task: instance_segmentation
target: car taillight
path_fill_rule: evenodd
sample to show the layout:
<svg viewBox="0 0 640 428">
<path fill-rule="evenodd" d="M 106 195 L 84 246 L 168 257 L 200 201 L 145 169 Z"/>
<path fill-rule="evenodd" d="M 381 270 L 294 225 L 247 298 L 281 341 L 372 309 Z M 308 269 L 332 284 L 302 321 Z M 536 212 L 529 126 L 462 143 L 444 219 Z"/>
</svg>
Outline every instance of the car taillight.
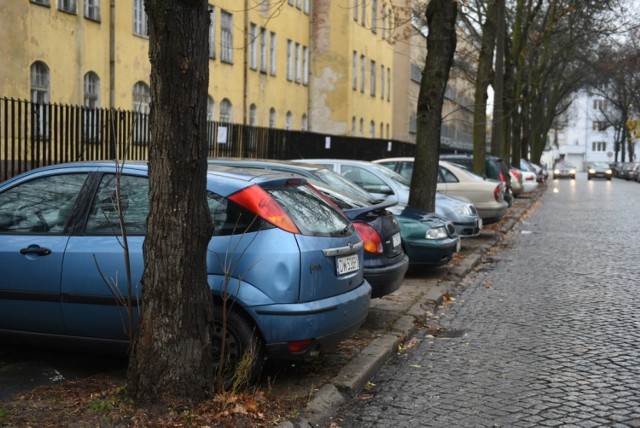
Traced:
<svg viewBox="0 0 640 428">
<path fill-rule="evenodd" d="M 312 342 L 311 338 L 310 339 L 302 340 L 298 341 L 288 342 L 288 348 L 291 353 L 295 354 L 300 353 L 306 350 Z"/>
<path fill-rule="evenodd" d="M 379 235 L 374 228 L 367 224 L 366 223 L 354 222 L 354 225 L 360 236 L 363 242 L 364 250 L 370 253 L 379 254 L 383 253 L 382 241 Z"/>
<path fill-rule="evenodd" d="M 515 176 L 516 180 L 521 181 L 521 175 L 517 170 L 513 170 L 512 168 L 511 173 Z"/>
<path fill-rule="evenodd" d="M 504 183 L 506 183 L 506 178 L 503 172 L 500 172 L 499 175 L 499 180 Z"/>
<path fill-rule="evenodd" d="M 501 202 L 502 198 L 502 191 L 500 187 L 501 186 L 496 186 L 493 193 L 494 193 L 494 197 L 497 202 Z"/>
<path fill-rule="evenodd" d="M 281 229 L 299 235 L 300 231 L 289 216 L 275 200 L 263 189 L 257 185 L 253 185 L 242 190 L 232 195 L 229 199 L 263 219 Z"/>
</svg>

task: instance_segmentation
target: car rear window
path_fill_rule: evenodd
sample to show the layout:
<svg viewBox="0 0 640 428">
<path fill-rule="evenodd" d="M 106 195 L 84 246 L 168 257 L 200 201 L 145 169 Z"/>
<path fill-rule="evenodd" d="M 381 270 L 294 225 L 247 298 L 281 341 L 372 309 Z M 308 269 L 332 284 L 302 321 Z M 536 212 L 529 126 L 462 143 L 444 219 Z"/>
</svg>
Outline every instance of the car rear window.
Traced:
<svg viewBox="0 0 640 428">
<path fill-rule="evenodd" d="M 352 226 L 348 219 L 336 208 L 324 199 L 319 193 L 309 186 L 305 185 L 299 185 L 265 189 L 286 211 L 299 229 L 303 235 L 331 236 L 342 236 L 351 230 Z"/>
</svg>

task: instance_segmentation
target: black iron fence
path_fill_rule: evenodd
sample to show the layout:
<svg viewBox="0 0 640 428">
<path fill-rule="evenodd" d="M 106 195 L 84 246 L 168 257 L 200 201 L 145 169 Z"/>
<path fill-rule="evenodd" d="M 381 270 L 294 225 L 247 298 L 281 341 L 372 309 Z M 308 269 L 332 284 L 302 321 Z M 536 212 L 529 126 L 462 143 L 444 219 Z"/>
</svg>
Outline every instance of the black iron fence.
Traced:
<svg viewBox="0 0 640 428">
<path fill-rule="evenodd" d="M 35 167 L 71 161 L 116 159 L 125 160 L 147 160 L 149 137 L 148 114 L 112 109 L 98 109 L 67 105 L 33 103 L 28 101 L 0 98 L 0 181 Z M 208 122 L 207 143 L 209 157 L 233 157 L 279 159 L 318 158 L 342 158 L 367 160 L 395 156 L 413 156 L 415 146 L 409 143 L 389 140 L 338 136 L 308 132 L 255 127 L 226 123 Z"/>
</svg>

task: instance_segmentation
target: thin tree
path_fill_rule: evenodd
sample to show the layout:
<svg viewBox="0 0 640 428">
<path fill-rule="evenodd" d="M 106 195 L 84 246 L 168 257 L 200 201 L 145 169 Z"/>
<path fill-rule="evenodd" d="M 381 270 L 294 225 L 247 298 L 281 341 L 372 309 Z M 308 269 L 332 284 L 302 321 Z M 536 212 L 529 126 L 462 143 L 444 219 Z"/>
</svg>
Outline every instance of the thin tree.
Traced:
<svg viewBox="0 0 640 428">
<path fill-rule="evenodd" d="M 149 54 L 151 65 L 151 96 L 149 163 L 149 188 L 150 206 L 144 250 L 143 296 L 137 334 L 132 347 L 128 372 L 128 391 L 134 398 L 145 401 L 197 402 L 213 394 L 214 360 L 212 352 L 213 305 L 206 274 L 206 249 L 212 233 L 211 218 L 206 202 L 206 100 L 209 77 L 208 62 L 208 31 L 210 19 L 206 0 L 144 0 L 149 22 Z"/>
<path fill-rule="evenodd" d="M 456 45 L 456 22 L 458 7 L 457 1 L 451 0 L 430 0 L 425 13 L 428 27 L 427 46 L 428 51 L 422 76 L 417 107 L 417 129 L 415 159 L 415 165 L 412 176 L 409 204 L 416 208 L 431 212 L 435 211 L 435 202 L 442 119 L 442 108 L 450 70 L 452 66 Z"/>
</svg>

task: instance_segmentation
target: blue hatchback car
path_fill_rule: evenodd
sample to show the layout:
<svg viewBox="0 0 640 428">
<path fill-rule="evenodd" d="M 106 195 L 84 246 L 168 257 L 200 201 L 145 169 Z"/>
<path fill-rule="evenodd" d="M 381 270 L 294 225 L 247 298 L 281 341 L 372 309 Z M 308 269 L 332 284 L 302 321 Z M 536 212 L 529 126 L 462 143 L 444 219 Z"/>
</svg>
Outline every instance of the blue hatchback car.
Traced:
<svg viewBox="0 0 640 428">
<path fill-rule="evenodd" d="M 257 357 L 306 360 L 334 346 L 357 330 L 368 314 L 371 287 L 363 277 L 363 255 L 362 242 L 352 223 L 303 178 L 295 179 L 274 171 L 246 170 L 210 166 L 207 175 L 208 203 L 215 228 L 208 247 L 208 280 L 214 301 L 219 303 L 224 292 L 234 301 L 230 314 L 227 334 L 230 366 L 239 360 L 251 345 Z M 128 348 L 127 311 L 118 298 L 127 294 L 125 262 L 115 198 L 117 164 L 113 162 L 81 162 L 39 168 L 0 183 L 0 336 L 45 344 L 81 344 L 96 350 L 114 349 L 126 352 Z M 126 163 L 119 178 L 119 199 L 130 251 L 134 306 L 141 297 L 142 250 L 149 204 L 147 165 Z M 231 282 L 224 280 L 225 272 L 231 273 Z M 218 323 L 222 312 L 215 310 Z M 264 358 L 256 358 L 257 368 Z"/>
</svg>

